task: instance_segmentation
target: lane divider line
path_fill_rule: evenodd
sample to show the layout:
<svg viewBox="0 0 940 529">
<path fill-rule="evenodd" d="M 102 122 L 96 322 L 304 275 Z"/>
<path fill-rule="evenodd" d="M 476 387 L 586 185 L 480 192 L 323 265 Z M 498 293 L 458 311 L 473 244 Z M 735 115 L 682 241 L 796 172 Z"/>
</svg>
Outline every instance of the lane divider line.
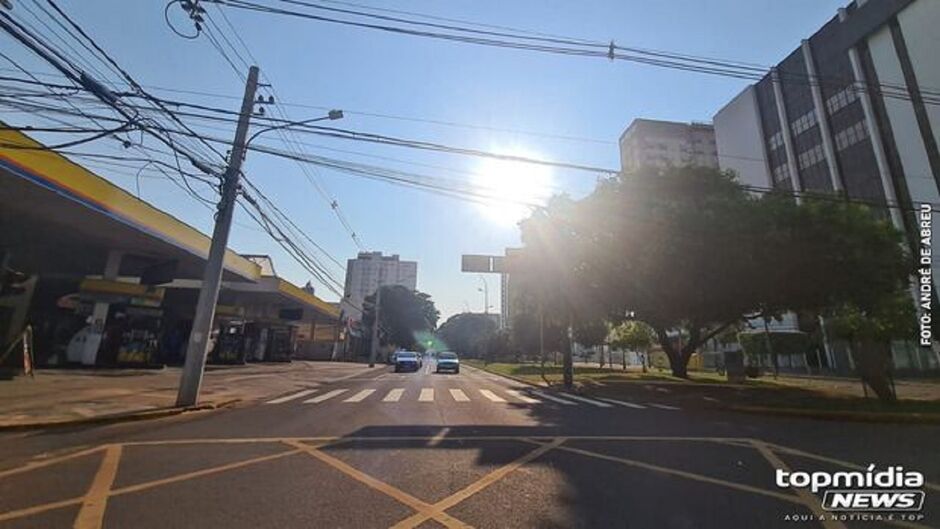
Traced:
<svg viewBox="0 0 940 529">
<path fill-rule="evenodd" d="M 676 411 L 680 410 L 680 408 L 668 405 L 655 403 L 646 403 L 647 406 L 650 406 L 656 408 L 665 410 Z"/>
<path fill-rule="evenodd" d="M 472 484 L 431 506 L 431 514 L 420 512 L 393 525 L 391 529 L 413 529 L 419 526 L 429 518 L 433 518 L 440 521 L 435 515 L 440 514 L 445 514 L 445 511 L 463 502 L 472 496 L 499 481 L 514 471 L 562 444 L 566 440 L 562 438 L 556 438 L 552 442 L 544 444 L 513 461 L 487 474 Z"/>
<path fill-rule="evenodd" d="M 468 529 L 472 527 L 449 515 L 429 504 L 399 489 L 361 471 L 342 461 L 316 448 L 299 441 L 283 441 L 288 445 L 324 463 L 347 476 L 380 492 L 418 512 L 417 516 L 421 516 L 423 521 L 433 519 L 450 528 Z"/>
<path fill-rule="evenodd" d="M 114 482 L 122 452 L 122 445 L 108 445 L 105 449 L 104 455 L 98 469 L 88 490 L 82 501 L 82 505 L 76 517 L 73 527 L 75 529 L 99 529 L 103 526 L 105 511 L 109 495 Z"/>
</svg>

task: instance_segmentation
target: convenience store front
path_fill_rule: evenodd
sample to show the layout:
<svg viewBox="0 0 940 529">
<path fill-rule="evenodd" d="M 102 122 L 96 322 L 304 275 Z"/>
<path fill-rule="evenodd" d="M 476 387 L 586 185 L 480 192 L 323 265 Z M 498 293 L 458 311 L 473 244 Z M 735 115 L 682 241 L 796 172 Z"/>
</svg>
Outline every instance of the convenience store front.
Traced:
<svg viewBox="0 0 940 529">
<path fill-rule="evenodd" d="M 19 295 L 0 298 L 0 338 L 20 335 L 25 322 L 31 326 L 36 363 L 39 367 L 71 365 L 98 366 L 145 366 L 181 362 L 197 294 L 178 296 L 170 285 L 178 281 L 200 281 L 211 241 L 206 235 L 95 174 L 16 131 L 0 130 L 0 145 L 13 144 L 21 148 L 0 147 L 0 266 L 28 276 L 31 286 Z M 264 276 L 259 264 L 228 249 L 224 261 L 223 284 L 216 326 L 254 323 L 260 341 L 260 326 L 268 327 L 263 340 L 277 351 L 289 351 L 292 345 L 289 337 L 297 321 L 335 318 L 327 303 L 313 296 L 299 300 L 283 291 L 301 290 L 280 278 Z M 280 314 L 280 308 L 301 308 L 300 320 L 284 318 L 297 312 Z M 262 359 L 277 359 L 278 354 L 267 354 L 267 344 Z"/>
</svg>

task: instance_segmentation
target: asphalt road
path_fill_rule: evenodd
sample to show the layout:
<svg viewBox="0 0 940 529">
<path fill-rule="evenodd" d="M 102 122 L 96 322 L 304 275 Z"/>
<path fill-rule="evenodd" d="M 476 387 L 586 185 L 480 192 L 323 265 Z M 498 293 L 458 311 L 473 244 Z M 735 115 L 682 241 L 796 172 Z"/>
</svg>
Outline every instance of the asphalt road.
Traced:
<svg viewBox="0 0 940 529">
<path fill-rule="evenodd" d="M 459 375 L 437 375 L 427 366 L 419 372 L 396 374 L 384 365 L 364 375 L 281 395 L 244 407 L 150 422 L 0 436 L 0 528 L 148 528 L 377 527 L 607 528 L 940 527 L 940 427 L 827 422 L 686 409 L 664 398 L 655 402 L 582 400 L 562 393 L 538 392 L 527 386 L 465 367 Z M 926 508 L 908 520 L 830 520 L 811 493 L 775 487 L 774 470 L 843 471 L 873 463 L 879 466 L 898 465 L 925 473 Z"/>
</svg>

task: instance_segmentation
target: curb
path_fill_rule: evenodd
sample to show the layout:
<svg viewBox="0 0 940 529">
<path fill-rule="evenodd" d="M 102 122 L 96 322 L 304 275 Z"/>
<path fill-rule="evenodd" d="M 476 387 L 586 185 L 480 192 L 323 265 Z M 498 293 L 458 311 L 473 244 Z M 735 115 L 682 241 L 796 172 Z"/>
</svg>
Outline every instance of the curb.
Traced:
<svg viewBox="0 0 940 529">
<path fill-rule="evenodd" d="M 189 412 L 215 410 L 230 407 L 242 400 L 240 399 L 229 399 L 229 400 L 186 407 L 175 407 L 151 410 L 96 416 L 71 420 L 61 420 L 15 424 L 0 424 L 0 432 L 8 432 L 38 430 L 50 428 L 60 428 L 90 425 L 98 425 L 149 420 L 164 418 Z"/>
<path fill-rule="evenodd" d="M 873 413 L 850 411 L 807 410 L 796 408 L 781 408 L 750 406 L 741 406 L 731 405 L 729 406 L 717 406 L 713 409 L 765 415 L 796 417 L 831 421 L 835 420 L 870 423 L 936 424 L 940 424 L 940 414 L 920 413 Z"/>
</svg>

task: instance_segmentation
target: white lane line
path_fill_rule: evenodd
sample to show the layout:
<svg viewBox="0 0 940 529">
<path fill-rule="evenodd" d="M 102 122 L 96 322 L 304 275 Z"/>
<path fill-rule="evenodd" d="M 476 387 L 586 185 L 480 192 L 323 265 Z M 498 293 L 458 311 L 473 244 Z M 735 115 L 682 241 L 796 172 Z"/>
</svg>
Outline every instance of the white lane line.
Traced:
<svg viewBox="0 0 940 529">
<path fill-rule="evenodd" d="M 531 390 L 531 393 L 541 398 L 561 404 L 568 405 L 577 405 L 576 403 L 556 397 L 540 391 L 535 390 Z"/>
<path fill-rule="evenodd" d="M 480 389 L 479 391 L 482 395 L 488 399 L 493 402 L 506 402 L 505 400 L 491 391 L 484 389 Z"/>
<path fill-rule="evenodd" d="M 420 393 L 418 400 L 420 402 L 432 402 L 434 399 L 434 388 L 423 388 Z"/>
<path fill-rule="evenodd" d="M 360 402 L 366 398 L 370 395 L 376 391 L 373 389 L 365 389 L 346 399 L 342 402 Z"/>
<path fill-rule="evenodd" d="M 458 402 L 466 402 L 470 401 L 469 397 L 460 389 L 449 389 L 450 392 L 454 400 Z"/>
<path fill-rule="evenodd" d="M 332 398 L 343 393 L 347 391 L 347 389 L 337 389 L 320 395 L 316 397 L 303 401 L 304 404 L 319 403 Z"/>
<path fill-rule="evenodd" d="M 404 388 L 397 388 L 389 391 L 387 395 L 383 398 L 382 402 L 398 402 L 401 398 L 404 392 Z"/>
<path fill-rule="evenodd" d="M 533 404 L 539 403 L 540 401 L 536 399 L 529 397 L 518 390 L 506 389 L 505 391 L 513 397 L 526 403 Z"/>
<path fill-rule="evenodd" d="M 597 397 L 597 399 L 606 402 L 626 407 L 637 409 L 646 409 L 646 406 L 630 402 L 614 399 Z"/>
<path fill-rule="evenodd" d="M 278 404 L 288 402 L 300 398 L 304 397 L 311 394 L 317 390 L 309 389 L 311 390 L 305 390 L 278 398 L 271 400 L 266 402 L 266 404 Z"/>
<path fill-rule="evenodd" d="M 652 403 L 646 403 L 648 407 L 649 406 L 665 410 L 669 410 L 673 411 L 680 410 L 680 408 L 662 404 Z"/>
<path fill-rule="evenodd" d="M 568 393 L 566 393 L 565 397 L 590 404 L 595 406 L 605 408 L 609 408 L 613 406 L 607 403 L 592 399 Z"/>
</svg>

